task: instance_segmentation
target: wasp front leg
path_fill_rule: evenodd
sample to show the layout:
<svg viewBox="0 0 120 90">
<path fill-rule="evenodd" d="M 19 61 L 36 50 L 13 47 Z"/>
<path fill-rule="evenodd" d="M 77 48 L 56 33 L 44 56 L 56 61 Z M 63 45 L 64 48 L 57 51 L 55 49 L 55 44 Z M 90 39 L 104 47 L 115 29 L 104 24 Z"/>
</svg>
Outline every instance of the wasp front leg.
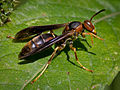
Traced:
<svg viewBox="0 0 120 90">
<path fill-rule="evenodd" d="M 101 40 L 105 40 L 96 35 L 92 33 L 82 33 L 82 36 L 85 37 L 85 35 L 90 35 L 91 37 L 91 42 L 93 46 L 93 36 Z"/>
<path fill-rule="evenodd" d="M 87 71 L 92 72 L 94 71 L 92 70 L 91 70 L 85 67 L 79 62 L 76 51 L 76 47 L 75 49 L 71 43 L 70 45 L 70 50 L 71 48 L 74 52 L 76 60 L 81 67 L 82 68 Z"/>
</svg>

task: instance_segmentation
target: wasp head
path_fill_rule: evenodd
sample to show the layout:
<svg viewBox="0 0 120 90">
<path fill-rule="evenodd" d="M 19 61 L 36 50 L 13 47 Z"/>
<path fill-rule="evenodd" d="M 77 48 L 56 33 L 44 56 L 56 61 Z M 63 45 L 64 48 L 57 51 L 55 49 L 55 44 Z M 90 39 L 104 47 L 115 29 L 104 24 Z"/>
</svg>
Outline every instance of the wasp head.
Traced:
<svg viewBox="0 0 120 90">
<path fill-rule="evenodd" d="M 97 34 L 94 26 L 91 21 L 92 21 L 93 17 L 102 12 L 106 10 L 104 9 L 103 9 L 99 11 L 93 15 L 90 19 L 91 20 L 85 20 L 83 24 L 85 29 L 90 32 L 91 32 L 96 35 Z"/>
</svg>

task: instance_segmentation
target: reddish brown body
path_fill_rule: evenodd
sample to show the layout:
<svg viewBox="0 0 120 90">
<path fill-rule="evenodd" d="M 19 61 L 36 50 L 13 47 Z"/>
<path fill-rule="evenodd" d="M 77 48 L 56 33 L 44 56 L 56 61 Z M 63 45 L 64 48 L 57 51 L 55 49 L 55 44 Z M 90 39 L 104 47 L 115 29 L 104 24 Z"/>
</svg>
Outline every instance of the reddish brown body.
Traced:
<svg viewBox="0 0 120 90">
<path fill-rule="evenodd" d="M 54 51 L 51 56 L 47 63 L 43 66 L 41 70 L 42 70 L 42 71 L 39 76 L 35 78 L 32 82 L 32 83 L 36 81 L 44 72 L 53 59 L 57 52 L 65 48 L 66 44 L 69 43 L 69 45 L 70 49 L 74 51 L 75 56 L 76 60 L 81 67 L 87 71 L 93 72 L 93 70 L 88 69 L 81 64 L 78 59 L 76 51 L 76 48 L 73 47 L 73 40 L 77 39 L 80 34 L 83 37 L 85 37 L 85 35 L 89 35 L 91 36 L 91 40 L 93 44 L 93 36 L 101 40 L 103 40 L 103 39 L 97 36 L 96 33 L 94 25 L 91 22 L 93 17 L 100 13 L 101 12 L 106 10 L 104 9 L 101 10 L 93 15 L 90 19 L 91 20 L 86 20 L 82 23 L 78 21 L 68 22 L 70 23 L 58 24 L 51 25 L 39 26 L 34 26 L 26 28 L 22 30 L 16 34 L 15 38 L 13 37 L 7 36 L 10 38 L 12 38 L 16 40 L 24 40 L 30 38 L 34 35 L 38 34 L 37 35 L 36 37 L 34 36 L 34 38 L 27 43 L 23 48 L 20 53 L 19 56 L 20 59 L 23 59 L 37 53 L 50 47 L 54 44 L 58 44 L 57 45 L 54 50 Z M 53 33 L 53 29 L 54 30 L 62 27 L 65 27 L 61 35 L 58 36 Z M 48 31 L 49 29 L 50 33 L 42 34 L 42 32 L 47 31 Z M 87 34 L 85 31 L 86 29 L 88 32 Z"/>
</svg>

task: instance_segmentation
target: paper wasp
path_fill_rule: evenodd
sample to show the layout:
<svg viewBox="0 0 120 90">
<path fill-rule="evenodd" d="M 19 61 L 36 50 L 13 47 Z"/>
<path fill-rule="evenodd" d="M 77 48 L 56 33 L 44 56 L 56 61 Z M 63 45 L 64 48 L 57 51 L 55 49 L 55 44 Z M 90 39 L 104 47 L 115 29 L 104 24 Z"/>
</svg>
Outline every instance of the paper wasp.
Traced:
<svg viewBox="0 0 120 90">
<path fill-rule="evenodd" d="M 103 9 L 93 15 L 90 19 L 91 20 L 86 20 L 82 23 L 78 21 L 68 22 L 70 23 L 58 24 L 51 25 L 39 26 L 32 26 L 24 29 L 18 32 L 15 36 L 15 37 L 8 36 L 8 38 L 11 38 L 17 40 L 24 40 L 29 38 L 34 35 L 35 35 L 32 40 L 29 41 L 22 49 L 19 55 L 19 59 L 23 59 L 27 57 L 42 51 L 43 50 L 44 50 L 50 47 L 54 44 L 56 44 L 57 45 L 55 49 L 47 63 L 41 68 L 43 68 L 42 71 L 39 76 L 36 77 L 32 82 L 32 83 L 36 81 L 44 72 L 53 59 L 57 52 L 58 51 L 60 51 L 65 48 L 66 44 L 69 43 L 69 45 L 70 49 L 74 51 L 75 56 L 76 60 L 82 68 L 86 70 L 87 71 L 93 72 L 93 70 L 90 70 L 85 67 L 79 62 L 76 52 L 76 48 L 73 47 L 73 40 L 76 40 L 80 34 L 83 37 L 85 37 L 85 35 L 89 35 L 91 36 L 91 40 L 93 44 L 93 36 L 101 40 L 103 40 L 103 39 L 97 36 L 96 33 L 95 28 L 93 24 L 91 22 L 93 18 L 93 17 L 102 12 L 106 10 L 104 9 Z M 58 36 L 53 33 L 53 29 L 54 30 L 62 27 L 65 27 L 62 33 L 63 34 Z M 42 32 L 48 31 L 49 29 L 50 31 L 50 33 L 42 34 Z M 87 34 L 85 31 L 86 29 L 88 32 Z"/>
</svg>

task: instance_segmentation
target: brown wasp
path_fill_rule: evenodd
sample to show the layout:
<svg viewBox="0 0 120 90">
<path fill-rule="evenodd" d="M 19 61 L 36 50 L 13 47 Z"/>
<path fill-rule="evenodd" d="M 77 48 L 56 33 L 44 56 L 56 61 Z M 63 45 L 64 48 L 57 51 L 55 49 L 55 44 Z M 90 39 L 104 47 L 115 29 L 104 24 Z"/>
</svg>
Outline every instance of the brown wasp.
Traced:
<svg viewBox="0 0 120 90">
<path fill-rule="evenodd" d="M 90 70 L 85 67 L 79 62 L 76 52 L 76 48 L 73 47 L 73 41 L 77 39 L 80 34 L 83 37 L 85 37 L 85 35 L 89 35 L 91 36 L 91 40 L 93 44 L 93 36 L 101 40 L 103 40 L 103 39 L 97 36 L 96 33 L 95 28 L 93 24 L 91 22 L 93 18 L 93 17 L 102 12 L 106 10 L 104 9 L 103 9 L 93 15 L 90 19 L 91 20 L 86 20 L 82 23 L 78 21 L 68 22 L 70 23 L 58 24 L 51 25 L 39 26 L 32 26 L 24 29 L 18 32 L 15 36 L 15 37 L 8 36 L 8 38 L 11 38 L 17 40 L 24 40 L 29 38 L 33 36 L 34 35 L 35 35 L 32 40 L 29 41 L 22 49 L 19 55 L 19 59 L 23 59 L 37 53 L 42 51 L 50 47 L 54 44 L 56 44 L 57 45 L 55 49 L 47 63 L 42 67 L 42 71 L 39 76 L 38 76 L 31 82 L 33 83 L 43 74 L 46 69 L 53 59 L 57 52 L 65 48 L 66 44 L 66 43 L 70 43 L 69 44 L 70 49 L 74 51 L 75 56 L 76 60 L 82 68 L 86 70 L 87 71 L 93 72 L 93 70 Z M 63 34 L 58 36 L 53 33 L 53 29 L 54 30 L 62 27 L 65 27 L 62 33 Z M 42 34 L 42 32 L 48 31 L 49 29 L 50 33 L 48 33 Z M 85 31 L 85 30 L 89 31 L 87 34 Z"/>
</svg>

